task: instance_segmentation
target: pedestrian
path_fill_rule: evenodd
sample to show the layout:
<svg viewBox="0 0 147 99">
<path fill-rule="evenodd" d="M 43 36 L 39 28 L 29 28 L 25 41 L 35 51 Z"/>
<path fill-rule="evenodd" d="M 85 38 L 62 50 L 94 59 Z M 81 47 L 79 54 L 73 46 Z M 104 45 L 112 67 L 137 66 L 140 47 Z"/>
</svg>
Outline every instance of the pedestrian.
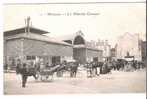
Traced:
<svg viewBox="0 0 147 99">
<path fill-rule="evenodd" d="M 45 68 L 49 69 L 47 68 L 49 68 L 49 63 L 47 61 Z"/>
<path fill-rule="evenodd" d="M 93 61 L 92 64 L 92 74 L 93 76 L 97 75 L 97 65 L 95 61 Z"/>
<path fill-rule="evenodd" d="M 4 66 L 4 69 L 7 73 L 8 68 L 8 64 L 6 63 Z"/>
<path fill-rule="evenodd" d="M 27 67 L 25 63 L 24 62 L 23 67 L 21 70 L 22 82 L 22 87 L 24 88 L 26 86 L 27 78 L 28 78 L 27 74 L 28 72 L 27 71 Z"/>
<path fill-rule="evenodd" d="M 16 74 L 19 74 L 20 73 L 21 63 L 20 59 L 17 60 L 16 70 Z"/>
<path fill-rule="evenodd" d="M 87 67 L 88 71 L 87 70 L 88 73 L 88 77 L 92 78 L 91 77 L 93 76 L 92 71 L 92 62 L 88 63 L 88 67 L 87 65 L 88 69 Z"/>
</svg>

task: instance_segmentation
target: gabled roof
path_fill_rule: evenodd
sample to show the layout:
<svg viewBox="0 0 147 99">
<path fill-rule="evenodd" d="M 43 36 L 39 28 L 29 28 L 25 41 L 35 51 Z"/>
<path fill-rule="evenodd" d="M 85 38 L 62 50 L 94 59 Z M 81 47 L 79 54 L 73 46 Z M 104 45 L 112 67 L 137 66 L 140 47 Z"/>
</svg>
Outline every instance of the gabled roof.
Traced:
<svg viewBox="0 0 147 99">
<path fill-rule="evenodd" d="M 132 39 L 136 36 L 138 36 L 138 34 L 136 33 L 132 34 L 132 33 L 127 32 L 123 34 L 124 35 L 119 36 L 119 39 L 127 38 Z"/>
<path fill-rule="evenodd" d="M 7 31 L 4 32 L 4 36 L 9 36 L 17 34 L 25 33 L 25 31 L 27 27 L 23 27 L 19 28 Z M 42 34 L 49 33 L 48 31 L 42 30 L 31 26 L 30 28 L 30 32 L 38 34 Z"/>
</svg>

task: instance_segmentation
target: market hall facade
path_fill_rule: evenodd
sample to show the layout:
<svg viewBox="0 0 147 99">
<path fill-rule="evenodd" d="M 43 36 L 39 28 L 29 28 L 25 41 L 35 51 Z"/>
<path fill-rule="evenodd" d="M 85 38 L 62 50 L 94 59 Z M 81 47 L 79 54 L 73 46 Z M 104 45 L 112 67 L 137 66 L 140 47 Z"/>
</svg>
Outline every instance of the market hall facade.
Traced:
<svg viewBox="0 0 147 99">
<path fill-rule="evenodd" d="M 84 64 L 87 62 L 93 61 L 97 61 L 101 60 L 102 56 L 102 51 L 97 49 L 91 48 L 86 46 L 86 42 L 81 31 L 77 33 L 75 33 L 75 36 L 72 36 L 72 39 L 68 39 L 60 40 L 54 38 L 54 39 L 48 36 L 47 36 L 43 34 L 49 33 L 49 32 L 33 27 L 29 27 L 29 31 L 27 31 L 28 29 L 28 27 L 21 27 L 23 28 L 18 28 L 13 30 L 5 31 L 4 34 L 4 65 L 7 65 L 11 69 L 15 68 L 17 63 L 17 60 L 21 60 L 21 62 L 31 62 L 36 63 L 43 62 L 44 64 L 49 63 L 49 65 L 55 64 L 58 63 L 62 63 L 63 61 L 70 60 L 77 60 L 79 63 Z"/>
</svg>

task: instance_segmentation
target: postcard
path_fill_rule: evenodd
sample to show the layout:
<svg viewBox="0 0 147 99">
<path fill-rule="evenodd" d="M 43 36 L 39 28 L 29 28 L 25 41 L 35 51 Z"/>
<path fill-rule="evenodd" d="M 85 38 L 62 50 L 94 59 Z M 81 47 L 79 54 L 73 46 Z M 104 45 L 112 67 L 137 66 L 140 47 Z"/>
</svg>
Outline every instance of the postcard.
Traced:
<svg viewBox="0 0 147 99">
<path fill-rule="evenodd" d="M 3 74 L 3 91 L 4 95 L 44 95 L 67 94 L 110 94 L 112 93 L 117 94 L 124 93 L 122 94 L 131 93 L 146 93 L 146 67 L 147 63 L 146 44 L 146 6 L 145 2 L 44 2 L 37 3 L 31 2 L 33 3 L 4 3 L 3 6 Z"/>
</svg>

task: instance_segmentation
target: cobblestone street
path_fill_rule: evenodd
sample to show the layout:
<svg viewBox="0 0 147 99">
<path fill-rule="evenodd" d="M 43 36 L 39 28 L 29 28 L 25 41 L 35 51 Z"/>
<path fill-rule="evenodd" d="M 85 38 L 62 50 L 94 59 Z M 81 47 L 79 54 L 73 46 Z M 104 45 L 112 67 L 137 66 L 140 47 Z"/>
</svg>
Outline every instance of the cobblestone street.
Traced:
<svg viewBox="0 0 147 99">
<path fill-rule="evenodd" d="M 139 71 L 130 72 L 116 71 L 112 71 L 112 73 L 91 78 L 87 78 L 86 76 L 86 72 L 83 71 L 79 71 L 77 75 L 77 78 L 70 78 L 68 73 L 64 75 L 64 77 L 59 78 L 54 75 L 54 77 L 53 81 L 48 81 L 44 82 L 40 81 L 34 81 L 36 80 L 32 77 L 29 77 L 28 80 L 26 88 L 22 88 L 21 85 L 21 76 L 14 73 L 4 73 L 4 94 L 10 95 L 13 94 L 71 94 L 90 93 L 145 93 L 146 83 L 146 74 L 145 70 L 137 70 Z"/>
</svg>

